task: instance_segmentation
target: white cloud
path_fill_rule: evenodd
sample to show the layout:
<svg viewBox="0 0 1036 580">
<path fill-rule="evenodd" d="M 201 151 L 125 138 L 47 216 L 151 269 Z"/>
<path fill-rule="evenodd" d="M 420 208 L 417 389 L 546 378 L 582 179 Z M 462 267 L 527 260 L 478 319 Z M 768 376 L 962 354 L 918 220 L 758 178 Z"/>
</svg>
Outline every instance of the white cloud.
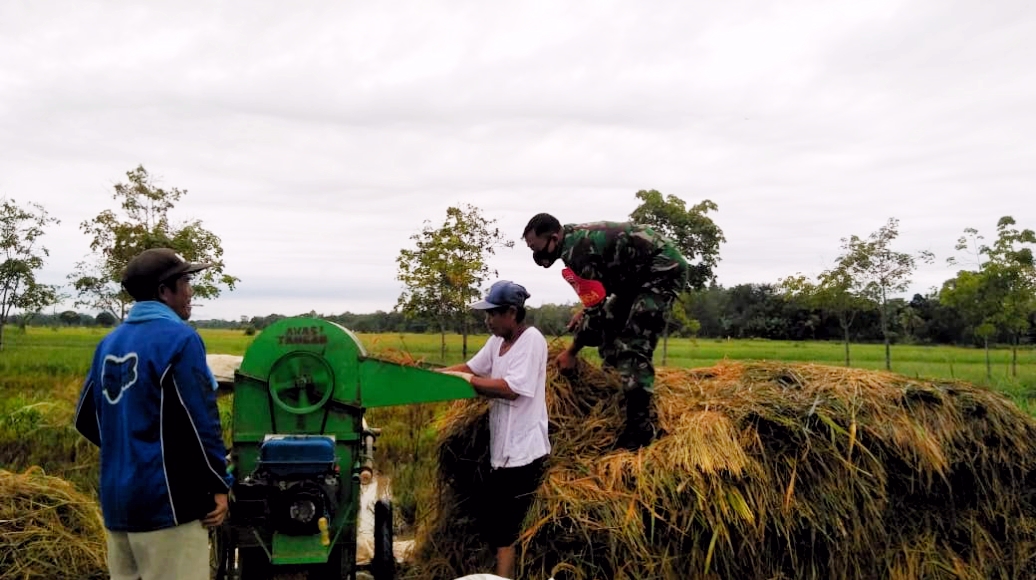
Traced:
<svg viewBox="0 0 1036 580">
<path fill-rule="evenodd" d="M 451 2 L 329 3 L 151 3 L 7 2 L 0 7 L 0 195 L 41 202 L 64 223 L 45 237 L 52 254 L 42 277 L 57 283 L 89 249 L 76 224 L 114 205 L 110 187 L 139 163 L 162 178 L 162 184 L 189 190 L 175 216 L 200 219 L 223 239 L 228 272 L 243 278 L 239 289 L 205 305 L 195 317 L 391 309 L 399 293 L 394 258 L 425 219 L 442 220 L 449 204 L 474 203 L 516 239 L 530 215 L 548 210 L 566 222 L 624 218 L 635 206 L 634 192 L 651 187 L 694 203 L 707 197 L 720 205 L 714 217 L 729 240 L 722 248 L 719 283 L 770 282 L 795 272 L 818 273 L 838 255 L 840 237 L 873 232 L 892 216 L 901 218 L 901 250 L 930 249 L 945 258 L 962 229 L 973 225 L 992 236 L 997 218 L 1012 214 L 1024 228 L 1036 226 L 1036 206 L 1026 201 L 1034 177 L 1036 10 L 1027 2 L 947 2 L 933 1 L 726 3 L 530 2 L 509 5 Z M 501 274 L 527 285 L 534 304 L 573 299 L 558 272 L 538 269 L 521 243 L 493 259 Z M 916 292 L 939 284 L 951 271 L 933 264 L 915 275 Z"/>
</svg>

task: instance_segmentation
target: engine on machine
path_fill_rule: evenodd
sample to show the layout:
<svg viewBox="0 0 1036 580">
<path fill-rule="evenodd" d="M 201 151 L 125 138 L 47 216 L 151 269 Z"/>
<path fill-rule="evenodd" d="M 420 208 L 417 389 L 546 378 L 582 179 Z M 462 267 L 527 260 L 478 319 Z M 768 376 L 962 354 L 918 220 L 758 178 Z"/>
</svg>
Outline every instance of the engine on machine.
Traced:
<svg viewBox="0 0 1036 580">
<path fill-rule="evenodd" d="M 337 513 L 341 486 L 341 471 L 335 452 L 335 437 L 314 435 L 268 435 L 261 444 L 255 469 L 235 486 L 236 515 L 243 523 L 266 526 L 273 531 L 295 536 L 321 533 L 327 536 L 328 526 Z"/>
</svg>

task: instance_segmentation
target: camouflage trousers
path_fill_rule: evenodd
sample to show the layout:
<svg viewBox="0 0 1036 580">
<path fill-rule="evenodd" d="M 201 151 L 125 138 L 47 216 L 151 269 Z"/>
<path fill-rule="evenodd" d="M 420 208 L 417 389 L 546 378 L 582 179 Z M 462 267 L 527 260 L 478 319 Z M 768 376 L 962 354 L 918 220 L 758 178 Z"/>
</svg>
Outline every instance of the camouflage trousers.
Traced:
<svg viewBox="0 0 1036 580">
<path fill-rule="evenodd" d="M 625 393 L 638 390 L 653 394 L 655 375 L 653 354 L 665 325 L 667 316 L 677 295 L 684 285 L 683 278 L 675 280 L 661 279 L 644 285 L 636 292 L 625 295 L 612 295 L 602 304 L 587 310 L 582 318 L 578 332 L 587 346 L 597 346 L 604 368 L 612 368 L 619 373 Z"/>
</svg>

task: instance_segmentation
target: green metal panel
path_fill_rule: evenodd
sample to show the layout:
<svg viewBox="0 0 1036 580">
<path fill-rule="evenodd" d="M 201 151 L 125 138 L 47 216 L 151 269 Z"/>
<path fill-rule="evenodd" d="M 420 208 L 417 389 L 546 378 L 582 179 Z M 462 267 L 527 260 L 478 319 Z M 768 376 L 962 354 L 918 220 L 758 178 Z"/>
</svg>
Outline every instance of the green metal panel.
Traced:
<svg viewBox="0 0 1036 580">
<path fill-rule="evenodd" d="M 332 544 L 340 541 L 344 534 L 354 534 L 360 486 L 356 477 L 363 410 L 358 405 L 358 364 L 366 353 L 354 334 L 337 325 L 316 319 L 293 318 L 281 320 L 264 330 L 248 349 L 235 376 L 232 447 L 234 477 L 241 479 L 255 469 L 260 445 L 266 436 L 277 434 L 317 434 L 334 435 L 336 442 L 336 455 L 341 473 L 341 487 L 337 499 L 340 509 L 331 523 Z M 319 536 L 289 536 L 274 532 L 267 546 L 274 564 L 317 564 L 326 562 L 330 548 L 322 545 Z M 270 538 L 265 532 L 259 535 Z"/>
<path fill-rule="evenodd" d="M 326 321 L 306 318 L 289 318 L 276 322 L 260 333 L 247 351 L 235 376 L 232 444 L 233 474 L 240 480 L 255 469 L 260 446 L 267 435 L 320 434 L 334 436 L 341 483 L 338 501 L 339 508 L 329 527 L 332 545 L 342 545 L 347 558 L 353 558 L 360 488 L 358 478 L 361 456 L 362 419 L 365 408 L 434 402 L 476 397 L 474 389 L 464 380 L 423 368 L 402 365 L 368 356 L 356 336 L 343 327 Z M 273 564 L 318 564 L 326 561 L 331 547 L 321 545 L 320 536 L 286 536 L 269 530 L 249 530 L 244 538 L 259 538 L 271 554 Z"/>
<path fill-rule="evenodd" d="M 304 318 L 291 318 L 278 321 L 259 334 L 244 356 L 235 378 L 233 414 L 233 443 L 238 478 L 254 469 L 260 443 L 269 434 L 333 434 L 338 442 L 339 458 L 344 480 L 348 480 L 349 472 L 355 460 L 353 443 L 357 442 L 362 429 L 362 410 L 358 404 L 358 368 L 360 360 L 366 354 L 361 344 L 350 331 L 327 321 Z"/>
<path fill-rule="evenodd" d="M 424 403 L 473 398 L 477 394 L 469 383 L 458 377 L 420 368 L 369 358 L 360 362 L 360 399 L 364 407 L 369 408 Z"/>
<path fill-rule="evenodd" d="M 331 546 L 322 546 L 320 534 L 309 536 L 292 536 L 274 532 L 272 543 L 271 562 L 276 565 L 318 564 L 326 562 Z"/>
<path fill-rule="evenodd" d="M 296 385 L 292 384 L 300 372 L 311 374 L 315 384 L 310 386 L 320 388 L 325 380 L 333 381 L 333 397 L 337 402 L 357 405 L 357 382 L 359 361 L 367 355 L 358 339 L 350 331 L 336 324 L 318 319 L 291 318 L 278 321 L 261 332 L 247 351 L 238 373 L 265 382 L 273 381 L 270 387 L 282 391 L 284 398 L 304 393 L 290 393 Z M 292 401 L 294 407 L 303 407 L 305 402 Z"/>
</svg>

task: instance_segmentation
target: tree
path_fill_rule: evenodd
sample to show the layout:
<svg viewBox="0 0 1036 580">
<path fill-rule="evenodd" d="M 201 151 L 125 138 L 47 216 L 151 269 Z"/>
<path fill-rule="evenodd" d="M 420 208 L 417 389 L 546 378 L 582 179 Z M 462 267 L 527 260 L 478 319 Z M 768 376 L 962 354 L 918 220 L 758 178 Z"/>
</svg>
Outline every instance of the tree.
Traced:
<svg viewBox="0 0 1036 580">
<path fill-rule="evenodd" d="M 740 284 L 728 290 L 727 313 L 727 327 L 730 334 L 738 338 L 758 337 L 770 339 L 781 339 L 786 337 L 789 317 L 785 311 L 789 299 L 770 284 Z"/>
<path fill-rule="evenodd" d="M 688 314 L 691 310 L 695 296 L 690 292 L 684 292 L 679 295 L 673 304 L 672 311 L 667 323 L 666 336 L 673 334 L 680 337 L 696 337 L 701 329 L 701 323 L 697 320 Z"/>
<path fill-rule="evenodd" d="M 101 311 L 96 317 L 96 322 L 98 326 L 105 327 L 111 327 L 115 325 L 119 320 L 111 313 L 106 311 Z"/>
<path fill-rule="evenodd" d="M 973 228 L 966 228 L 964 237 L 959 238 L 955 249 L 975 255 L 976 271 L 961 271 L 947 290 L 946 298 L 960 308 L 969 312 L 977 333 L 984 339 L 987 363 L 987 377 L 991 377 L 991 366 L 989 362 L 989 338 L 999 329 L 1010 335 L 1012 348 L 1012 375 L 1017 377 L 1017 349 L 1021 338 L 1029 330 L 1029 316 L 1036 307 L 1036 267 L 1031 246 L 1036 243 L 1036 232 L 1030 229 L 1018 230 L 1012 216 L 1003 216 L 997 223 L 997 238 L 991 247 L 982 243 L 983 237 Z M 950 257 L 948 263 L 957 264 L 956 260 Z"/>
<path fill-rule="evenodd" d="M 642 200 L 640 204 L 630 215 L 630 219 L 636 223 L 649 226 L 661 233 L 674 242 L 689 264 L 688 287 L 692 289 L 702 289 L 715 279 L 714 270 L 719 260 L 719 245 L 726 241 L 722 231 L 708 215 L 708 211 L 718 211 L 718 205 L 707 199 L 689 208 L 683 200 L 673 195 L 668 195 L 664 199 L 661 193 L 655 190 L 641 190 L 636 193 L 637 199 Z"/>
<path fill-rule="evenodd" d="M 39 243 L 47 226 L 61 223 L 51 216 L 40 204 L 30 202 L 23 207 L 14 200 L 5 198 L 0 201 L 0 351 L 3 347 L 3 330 L 13 310 L 20 309 L 40 311 L 55 299 L 56 292 L 54 287 L 38 283 L 35 272 L 42 268 L 45 257 L 49 256 L 48 250 Z"/>
<path fill-rule="evenodd" d="M 21 314 L 18 320 L 18 324 L 19 328 L 24 329 L 37 316 L 47 307 L 59 303 L 68 298 L 68 296 L 59 292 L 59 287 L 55 285 L 41 284 L 37 283 L 29 286 L 23 296 L 21 307 Z"/>
<path fill-rule="evenodd" d="M 959 270 L 955 277 L 943 283 L 939 296 L 940 302 L 949 306 L 958 312 L 976 336 L 982 339 L 985 355 L 987 379 L 991 379 L 990 339 L 995 333 L 995 325 L 991 322 L 998 304 L 992 293 L 988 278 L 982 274 L 983 262 L 983 255 L 988 247 L 982 243 L 983 238 L 975 228 L 966 228 L 963 235 L 958 239 L 955 250 L 973 255 L 975 270 Z M 952 256 L 946 259 L 948 264 L 956 265 L 960 262 Z"/>
<path fill-rule="evenodd" d="M 59 315 L 59 319 L 64 325 L 69 326 L 73 326 L 79 324 L 81 320 L 80 314 L 71 310 L 61 312 Z"/>
<path fill-rule="evenodd" d="M 923 342 L 941 344 L 960 344 L 967 326 L 959 311 L 940 300 L 938 290 L 934 290 L 926 295 L 915 294 L 909 305 L 923 322 L 917 332 L 919 339 Z"/>
<path fill-rule="evenodd" d="M 1011 338 L 1012 358 L 1012 376 L 1017 376 L 1017 352 L 1021 337 L 1026 334 L 1029 327 L 1029 316 L 1036 307 L 1036 269 L 1032 248 L 1022 244 L 1036 244 L 1036 232 L 1030 229 L 1021 230 L 1015 229 L 1016 221 L 1010 216 L 1004 216 L 998 221 L 997 228 L 998 238 L 986 253 L 989 259 L 986 265 L 986 271 L 996 289 L 995 295 L 999 298 L 999 308 L 993 318 L 993 323 L 999 328 L 1007 332 Z"/>
<path fill-rule="evenodd" d="M 171 247 L 187 260 L 211 263 L 212 267 L 196 274 L 192 284 L 195 296 L 204 300 L 218 297 L 222 287 L 233 290 L 239 279 L 224 273 L 223 251 L 220 238 L 203 227 L 200 219 L 174 224 L 168 214 L 187 191 L 175 188 L 161 189 L 142 165 L 126 173 L 128 183 L 115 184 L 113 198 L 119 202 L 121 213 L 105 210 L 92 219 L 81 223 L 80 229 L 91 237 L 91 255 L 79 264 L 69 278 L 78 296 L 75 304 L 109 312 L 122 320 L 132 299 L 120 286 L 122 274 L 129 260 L 144 250 L 159 247 Z"/>
<path fill-rule="evenodd" d="M 892 293 L 905 291 L 911 282 L 910 277 L 914 271 L 918 260 L 929 263 L 933 260 L 931 252 L 921 252 L 917 256 L 892 250 L 890 245 L 898 236 L 898 219 L 890 218 L 887 223 L 864 240 L 854 235 L 847 239 L 843 239 L 843 248 L 845 252 L 839 259 L 853 287 L 853 292 L 878 304 L 880 317 L 882 335 L 884 340 L 886 369 L 891 370 L 889 314 L 889 300 Z"/>
<path fill-rule="evenodd" d="M 990 339 L 995 335 L 995 326 L 992 321 L 997 309 L 997 299 L 994 295 L 988 277 L 979 272 L 962 270 L 954 278 L 944 282 L 939 297 L 941 302 L 955 309 L 962 317 L 975 334 L 983 340 L 987 373 L 987 378 L 991 378 L 991 364 L 989 348 Z"/>
<path fill-rule="evenodd" d="M 673 195 L 664 196 L 656 190 L 639 190 L 635 196 L 642 202 L 630 215 L 630 219 L 636 223 L 649 226 L 673 241 L 688 262 L 689 267 L 687 288 L 693 290 L 699 290 L 715 280 L 714 270 L 719 260 L 719 245 L 726 241 L 721 230 L 707 214 L 718 210 L 718 206 L 710 200 L 706 199 L 688 208 L 683 200 Z M 681 308 L 674 303 L 673 311 L 668 313 L 666 328 L 663 335 L 662 365 L 667 360 L 668 319 Z M 685 324 L 692 322 L 688 319 Z"/>
<path fill-rule="evenodd" d="M 567 326 L 578 308 L 577 304 L 569 303 L 567 304 L 545 304 L 541 306 L 527 309 L 527 322 L 537 327 L 546 338 L 564 336 L 567 331 Z"/>
<path fill-rule="evenodd" d="M 487 260 L 500 247 L 513 247 L 514 242 L 506 239 L 495 225 L 496 221 L 484 218 L 478 208 L 470 205 L 448 208 L 445 222 L 438 228 L 433 228 L 427 220 L 421 232 L 410 237 L 415 247 L 402 249 L 397 259 L 397 278 L 405 286 L 397 301 L 396 309 L 409 318 L 426 317 L 435 322 L 439 328 L 441 337 L 441 359 L 445 359 L 445 332 L 453 323 L 470 319 L 468 305 L 479 297 L 483 286 L 491 275 L 496 277 L 496 271 L 489 268 Z M 467 324 L 463 324 L 463 357 L 467 358 Z"/>
<path fill-rule="evenodd" d="M 821 273 L 815 283 L 801 274 L 779 280 L 779 286 L 788 295 L 802 301 L 809 306 L 834 315 L 837 319 L 841 328 L 844 347 L 845 363 L 847 367 L 851 366 L 850 347 L 850 329 L 858 312 L 867 308 L 870 302 L 852 291 L 853 282 L 846 268 L 844 255 L 834 267 Z"/>
<path fill-rule="evenodd" d="M 727 292 L 717 284 L 713 283 L 709 287 L 699 290 L 692 290 L 684 300 L 688 313 L 688 318 L 698 321 L 699 325 L 698 331 L 700 336 L 717 337 L 729 336 L 726 313 L 728 309 L 729 296 Z"/>
<path fill-rule="evenodd" d="M 903 329 L 912 342 L 919 342 L 921 338 L 921 331 L 925 322 L 918 312 L 911 303 L 906 303 L 900 308 L 898 319 L 899 324 Z"/>
</svg>

